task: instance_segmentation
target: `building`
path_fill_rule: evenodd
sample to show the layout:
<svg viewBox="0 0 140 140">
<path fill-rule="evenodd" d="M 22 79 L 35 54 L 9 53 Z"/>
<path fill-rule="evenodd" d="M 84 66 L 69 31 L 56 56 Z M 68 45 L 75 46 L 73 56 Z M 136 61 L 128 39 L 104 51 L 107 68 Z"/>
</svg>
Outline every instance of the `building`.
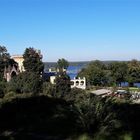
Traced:
<svg viewBox="0 0 140 140">
<path fill-rule="evenodd" d="M 107 89 L 98 89 L 100 90 L 96 90 L 89 92 L 97 96 L 99 96 L 103 97 L 108 96 L 112 94 L 112 91 Z"/>
<path fill-rule="evenodd" d="M 83 78 L 78 77 L 80 78 L 76 79 L 78 78 L 71 79 L 71 88 L 75 88 L 86 89 L 86 78 L 85 77 Z M 51 83 L 51 84 L 55 84 L 57 72 L 55 71 L 49 70 L 49 72 L 45 72 L 43 75 L 44 80 L 45 80 Z"/>
<path fill-rule="evenodd" d="M 14 60 L 14 61 L 18 63 L 18 67 L 20 72 L 26 71 L 25 70 L 23 64 L 24 59 L 23 56 L 24 55 L 14 55 L 10 57 Z"/>
<path fill-rule="evenodd" d="M 8 83 L 10 81 L 11 79 L 11 78 L 19 74 L 19 71 L 18 66 L 15 65 L 11 66 L 10 65 L 7 67 L 5 67 L 4 72 L 4 77 Z"/>
<path fill-rule="evenodd" d="M 85 77 L 83 78 L 78 77 L 80 78 L 75 78 L 71 80 L 71 84 L 72 82 L 71 87 L 71 88 L 75 88 L 86 89 L 86 78 Z"/>
</svg>

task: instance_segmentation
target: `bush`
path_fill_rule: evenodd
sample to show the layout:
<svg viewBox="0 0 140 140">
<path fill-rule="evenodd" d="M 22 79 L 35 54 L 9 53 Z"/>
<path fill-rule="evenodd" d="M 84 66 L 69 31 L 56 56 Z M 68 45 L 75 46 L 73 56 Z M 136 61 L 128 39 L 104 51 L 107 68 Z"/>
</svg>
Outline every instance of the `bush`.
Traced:
<svg viewBox="0 0 140 140">
<path fill-rule="evenodd" d="M 12 79 L 11 80 L 8 84 L 8 92 L 12 91 L 18 93 L 32 93 L 36 94 L 42 92 L 42 80 L 40 76 L 35 73 L 23 72 L 25 73 L 21 73 Z"/>
<path fill-rule="evenodd" d="M 3 98 L 4 97 L 4 93 L 3 89 L 0 88 L 0 98 Z"/>
<path fill-rule="evenodd" d="M 55 85 L 52 85 L 52 84 L 48 82 L 44 82 L 43 85 L 43 94 L 46 95 L 53 97 L 55 92 Z"/>
<path fill-rule="evenodd" d="M 3 98 L 5 93 L 6 93 L 6 87 L 7 83 L 5 81 L 1 81 L 0 84 L 0 98 Z"/>
<path fill-rule="evenodd" d="M 84 98 L 86 98 L 88 94 L 87 94 L 85 90 L 80 89 L 76 88 L 72 88 L 70 92 L 65 95 L 64 98 L 66 101 L 70 101 L 74 103 L 76 103 L 83 102 Z"/>
<path fill-rule="evenodd" d="M 56 90 L 55 97 L 62 98 L 71 91 L 71 86 L 70 77 L 65 73 L 59 73 L 56 78 Z"/>
</svg>

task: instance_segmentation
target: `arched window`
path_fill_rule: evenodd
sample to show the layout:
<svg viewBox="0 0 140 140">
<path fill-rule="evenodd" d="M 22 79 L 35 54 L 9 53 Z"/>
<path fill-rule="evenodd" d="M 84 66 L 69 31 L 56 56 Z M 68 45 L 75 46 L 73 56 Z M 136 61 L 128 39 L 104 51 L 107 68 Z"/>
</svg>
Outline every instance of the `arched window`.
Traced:
<svg viewBox="0 0 140 140">
<path fill-rule="evenodd" d="M 17 75 L 15 71 L 14 70 L 11 74 L 11 78 L 15 77 Z"/>
<path fill-rule="evenodd" d="M 79 81 L 76 81 L 76 86 L 80 85 L 79 84 Z"/>
<path fill-rule="evenodd" d="M 80 84 L 82 87 L 84 85 L 84 81 L 81 81 Z"/>
</svg>

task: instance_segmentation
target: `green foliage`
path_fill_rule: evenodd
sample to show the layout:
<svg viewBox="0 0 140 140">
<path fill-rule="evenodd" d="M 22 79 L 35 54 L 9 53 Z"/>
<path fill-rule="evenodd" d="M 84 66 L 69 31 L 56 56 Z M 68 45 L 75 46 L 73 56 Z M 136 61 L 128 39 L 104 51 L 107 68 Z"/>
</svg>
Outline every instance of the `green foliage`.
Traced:
<svg viewBox="0 0 140 140">
<path fill-rule="evenodd" d="M 27 138 L 34 139 L 57 139 L 82 140 L 117 140 L 133 140 L 131 139 L 139 140 L 140 124 L 139 118 L 140 116 L 140 106 L 135 104 L 121 103 L 116 102 L 113 98 L 102 98 L 85 93 L 85 91 L 78 89 L 72 89 L 67 99 L 58 99 L 41 95 L 35 96 L 26 96 L 30 94 L 22 94 L 16 95 L 12 93 L 7 94 L 0 102 L 0 135 L 0 140 L 2 137 L 7 138 L 12 137 L 16 139 L 23 139 Z M 49 86 L 46 82 L 44 86 Z"/>
<path fill-rule="evenodd" d="M 111 75 L 110 75 L 112 78 L 114 82 L 114 84 L 115 82 L 117 86 L 119 84 L 120 86 L 121 82 L 125 82 L 126 80 L 127 73 L 128 69 L 127 63 L 123 62 L 113 62 L 109 64 L 109 69 L 111 73 Z"/>
<path fill-rule="evenodd" d="M 140 82 L 140 62 L 136 60 L 133 60 L 129 62 L 112 62 L 107 65 L 106 63 L 106 65 L 102 62 L 97 60 L 92 62 L 87 66 L 88 67 L 83 69 L 79 72 L 78 76 L 82 77 L 86 77 L 88 85 L 101 86 L 121 86 L 121 83 L 124 82 L 128 82 L 130 87 L 134 85 L 134 83 Z"/>
<path fill-rule="evenodd" d="M 35 74 L 36 73 L 25 72 L 24 73 L 20 73 L 20 74 L 13 78 L 12 79 L 8 84 L 8 92 L 12 91 L 18 93 L 32 93 L 36 94 L 41 92 L 42 90 L 42 80 L 40 76 Z"/>
<path fill-rule="evenodd" d="M 84 134 L 75 139 L 73 140 L 92 140 L 92 139 L 88 134 Z"/>
<path fill-rule="evenodd" d="M 80 89 L 76 88 L 72 88 L 71 91 L 66 94 L 64 98 L 66 101 L 71 102 L 75 104 L 78 103 L 83 102 L 83 101 L 87 96 L 87 94 L 85 90 Z"/>
<path fill-rule="evenodd" d="M 128 70 L 127 81 L 129 82 L 130 86 L 133 86 L 133 83 L 136 82 L 140 82 L 140 62 L 136 60 L 132 60 L 132 61 L 128 63 Z"/>
<path fill-rule="evenodd" d="M 0 139 L 2 139 L 2 135 L 6 140 L 10 137 L 11 137 L 22 140 L 27 139 L 33 140 L 32 139 L 36 140 L 43 139 L 41 140 L 48 139 L 56 139 L 63 140 L 73 135 L 76 131 L 76 120 L 75 115 L 71 110 L 71 108 L 69 104 L 65 101 L 61 99 L 57 99 L 49 98 L 46 96 L 31 96 L 29 97 L 17 97 L 2 103 L 2 105 L 0 101 L 0 130 Z M 9 131 L 9 135 L 7 135 L 8 133 Z"/>
<path fill-rule="evenodd" d="M 7 51 L 6 47 L 4 46 L 0 46 L 0 59 L 6 60 L 9 59 L 10 56 L 8 52 Z"/>
<path fill-rule="evenodd" d="M 44 82 L 43 85 L 43 94 L 48 96 L 53 97 L 56 91 L 55 87 L 56 86 L 48 82 Z"/>
<path fill-rule="evenodd" d="M 108 71 L 107 70 L 105 65 L 100 61 L 96 60 L 96 61 L 91 62 L 86 69 L 84 69 L 77 75 L 80 77 L 86 77 L 87 81 L 88 84 L 97 86 L 97 85 L 101 86 L 105 86 L 108 82 L 109 80 L 107 76 Z"/>
<path fill-rule="evenodd" d="M 7 68 L 10 64 L 10 66 L 17 65 L 17 63 L 12 59 L 10 57 L 9 52 L 8 54 L 7 50 L 5 46 L 0 46 L 0 80 L 2 80 L 4 76 L 4 70 L 6 66 Z"/>
<path fill-rule="evenodd" d="M 6 92 L 6 85 L 7 85 L 6 81 L 2 80 L 1 82 L 0 80 L 0 98 L 4 97 L 4 96 Z"/>
<path fill-rule="evenodd" d="M 69 65 L 69 62 L 63 58 L 61 60 L 60 58 L 57 62 L 57 66 L 59 70 L 67 69 Z"/>
<path fill-rule="evenodd" d="M 34 48 L 26 48 L 26 49 L 23 55 L 24 60 L 23 63 L 24 67 L 27 72 L 33 72 L 37 74 L 41 74 L 43 72 L 44 66 L 44 65 L 41 59 L 42 59 L 42 57 L 39 51 L 38 53 Z"/>
<path fill-rule="evenodd" d="M 59 97 L 63 97 L 70 92 L 71 88 L 71 86 L 70 77 L 64 72 L 60 73 L 59 73 L 56 78 L 56 94 L 55 92 L 56 95 L 54 96 Z"/>
<path fill-rule="evenodd" d="M 95 96 L 86 94 L 80 99 L 82 100 L 77 100 L 74 104 L 75 107 L 74 110 L 77 115 L 79 119 L 78 118 L 77 122 L 81 128 L 84 132 L 93 133 L 109 133 L 110 135 L 114 132 L 121 127 L 120 121 L 117 119 L 116 114 L 113 109 L 113 99 L 111 98 L 102 98 Z"/>
</svg>

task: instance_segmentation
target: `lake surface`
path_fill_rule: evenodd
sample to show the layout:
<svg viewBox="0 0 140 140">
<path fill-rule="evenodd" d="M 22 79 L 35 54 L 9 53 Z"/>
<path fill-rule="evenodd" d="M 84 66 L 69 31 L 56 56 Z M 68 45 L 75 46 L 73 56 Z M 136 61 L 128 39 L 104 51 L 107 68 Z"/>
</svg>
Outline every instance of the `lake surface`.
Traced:
<svg viewBox="0 0 140 140">
<path fill-rule="evenodd" d="M 76 78 L 79 72 L 80 72 L 83 67 L 84 66 L 69 66 L 67 70 L 67 74 L 69 75 L 71 79 L 74 79 L 75 76 Z"/>
</svg>

